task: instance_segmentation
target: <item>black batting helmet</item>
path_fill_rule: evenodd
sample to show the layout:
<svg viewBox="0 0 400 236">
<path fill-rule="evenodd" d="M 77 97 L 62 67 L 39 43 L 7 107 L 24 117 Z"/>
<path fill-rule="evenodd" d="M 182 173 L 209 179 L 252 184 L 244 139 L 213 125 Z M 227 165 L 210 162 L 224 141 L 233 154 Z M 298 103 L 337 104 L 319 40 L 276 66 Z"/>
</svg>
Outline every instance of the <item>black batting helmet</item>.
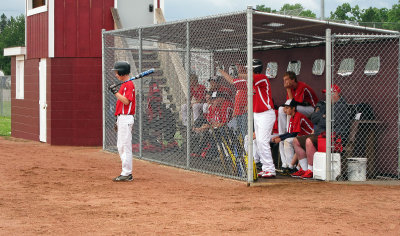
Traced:
<svg viewBox="0 0 400 236">
<path fill-rule="evenodd" d="M 260 74 L 262 72 L 263 68 L 263 64 L 261 60 L 257 59 L 253 59 L 252 64 L 253 62 L 253 73 L 258 74 Z"/>
<path fill-rule="evenodd" d="M 115 63 L 113 69 L 111 70 L 116 71 L 117 71 L 117 72 L 119 76 L 128 75 L 130 72 L 130 64 L 128 62 L 124 61 L 119 61 Z"/>
</svg>

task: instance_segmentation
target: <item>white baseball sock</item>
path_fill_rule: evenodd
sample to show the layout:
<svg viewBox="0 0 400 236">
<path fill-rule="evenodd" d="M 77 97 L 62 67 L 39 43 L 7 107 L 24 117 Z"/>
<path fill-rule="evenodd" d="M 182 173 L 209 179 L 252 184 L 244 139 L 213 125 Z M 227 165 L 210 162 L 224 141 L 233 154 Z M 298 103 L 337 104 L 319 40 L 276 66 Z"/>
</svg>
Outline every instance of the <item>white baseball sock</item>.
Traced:
<svg viewBox="0 0 400 236">
<path fill-rule="evenodd" d="M 299 160 L 299 163 L 301 167 L 304 171 L 308 170 L 308 165 L 307 158 L 306 158 Z"/>
</svg>

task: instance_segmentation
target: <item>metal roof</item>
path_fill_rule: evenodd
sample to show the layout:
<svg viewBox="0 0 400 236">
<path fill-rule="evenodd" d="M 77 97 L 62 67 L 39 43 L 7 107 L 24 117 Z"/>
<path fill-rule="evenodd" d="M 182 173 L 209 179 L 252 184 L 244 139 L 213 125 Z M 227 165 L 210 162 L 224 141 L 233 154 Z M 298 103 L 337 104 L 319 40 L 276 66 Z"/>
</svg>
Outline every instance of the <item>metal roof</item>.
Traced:
<svg viewBox="0 0 400 236">
<path fill-rule="evenodd" d="M 246 50 L 247 44 L 247 15 L 245 10 L 240 12 L 197 18 L 127 29 L 114 30 L 105 32 L 105 34 L 138 39 L 139 35 L 139 28 L 142 32 L 142 39 L 146 41 L 171 44 L 182 50 L 186 47 L 187 26 L 189 26 L 190 38 L 190 47 L 200 50 L 230 50 L 235 49 Z M 325 43 L 325 35 L 326 29 L 330 28 L 333 34 L 380 35 L 399 35 L 399 32 L 374 28 L 357 26 L 329 21 L 313 19 L 262 12 L 253 10 L 253 45 L 255 50 L 262 49 L 288 47 L 299 47 L 317 45 Z"/>
<path fill-rule="evenodd" d="M 399 32 L 374 28 L 357 26 L 329 21 L 282 15 L 255 11 L 253 17 L 253 35 L 254 47 L 296 47 L 324 43 L 325 39 L 326 29 L 331 29 L 332 34 L 344 34 L 367 35 L 389 35 L 399 34 Z"/>
</svg>

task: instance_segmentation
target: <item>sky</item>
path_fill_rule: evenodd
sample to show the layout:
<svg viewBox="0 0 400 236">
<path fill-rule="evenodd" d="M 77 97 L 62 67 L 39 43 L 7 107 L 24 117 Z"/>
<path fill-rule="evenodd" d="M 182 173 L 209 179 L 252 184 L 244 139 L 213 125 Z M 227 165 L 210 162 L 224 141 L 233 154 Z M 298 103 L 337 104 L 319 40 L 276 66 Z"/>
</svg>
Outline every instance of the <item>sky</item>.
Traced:
<svg viewBox="0 0 400 236">
<path fill-rule="evenodd" d="M 300 3 L 306 9 L 308 9 L 320 16 L 320 8 L 321 0 L 243 0 L 165 0 L 165 5 L 164 14 L 167 21 L 171 21 L 192 18 L 244 10 L 249 4 L 255 8 L 256 5 L 265 5 L 274 9 L 279 10 L 285 3 L 292 4 Z M 334 11 L 337 7 L 347 2 L 353 7 L 358 4 L 361 9 L 372 7 L 383 8 L 391 8 L 393 4 L 398 4 L 400 0 L 377 0 L 373 1 L 361 0 L 325 0 L 325 16 L 328 17 L 331 11 Z M 0 0 L 0 14 L 4 13 L 7 17 L 16 16 L 25 12 L 25 0 Z"/>
</svg>

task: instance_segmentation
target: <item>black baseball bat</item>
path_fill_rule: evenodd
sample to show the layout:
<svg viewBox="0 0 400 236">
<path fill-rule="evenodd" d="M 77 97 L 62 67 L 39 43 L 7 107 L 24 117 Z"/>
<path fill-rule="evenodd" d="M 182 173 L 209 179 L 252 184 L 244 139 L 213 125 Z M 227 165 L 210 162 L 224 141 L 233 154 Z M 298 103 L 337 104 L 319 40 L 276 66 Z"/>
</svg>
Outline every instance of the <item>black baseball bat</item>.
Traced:
<svg viewBox="0 0 400 236">
<path fill-rule="evenodd" d="M 153 72 L 155 71 L 153 67 L 152 69 L 150 69 L 139 74 L 133 77 L 128 80 L 117 84 L 112 87 L 116 87 L 121 85 L 127 82 L 134 80 L 139 79 L 150 74 L 155 73 Z"/>
</svg>

